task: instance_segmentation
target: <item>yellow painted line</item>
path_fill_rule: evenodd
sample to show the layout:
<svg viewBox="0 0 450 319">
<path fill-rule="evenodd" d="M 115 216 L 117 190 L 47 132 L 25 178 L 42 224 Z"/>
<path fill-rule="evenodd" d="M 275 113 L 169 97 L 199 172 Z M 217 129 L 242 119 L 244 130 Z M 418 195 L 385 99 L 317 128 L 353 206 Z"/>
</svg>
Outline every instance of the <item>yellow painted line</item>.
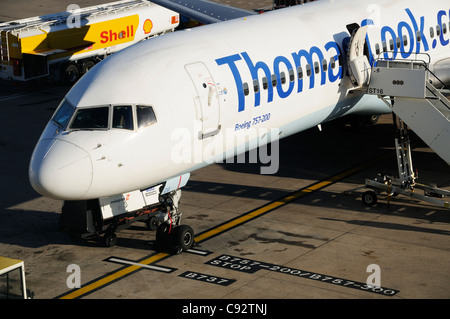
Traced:
<svg viewBox="0 0 450 319">
<path fill-rule="evenodd" d="M 140 266 L 134 265 L 122 269 L 115 272 L 107 276 L 93 282 L 70 293 L 59 298 L 61 299 L 74 299 L 82 296 L 92 291 L 102 287 L 131 273 L 141 268 Z M 168 256 L 168 253 L 159 253 L 148 258 L 138 263 L 140 263 L 144 265 L 148 265 L 156 262 Z"/>
<path fill-rule="evenodd" d="M 387 157 L 387 154 L 330 177 L 325 180 L 318 182 L 289 194 L 284 197 L 274 201 L 254 210 L 244 214 L 234 219 L 217 226 L 200 234 L 194 238 L 197 243 L 204 241 L 258 217 L 268 212 L 290 203 L 304 196 L 326 187 L 360 171 L 371 164 L 382 159 Z M 111 283 L 142 268 L 136 264 L 122 269 L 90 283 L 78 289 L 60 297 L 60 299 L 71 299 L 78 298 L 93 291 Z M 171 255 L 167 253 L 159 253 L 139 262 L 140 264 L 147 265 L 157 262 Z"/>
<path fill-rule="evenodd" d="M 292 202 L 306 195 L 319 190 L 345 178 L 361 170 L 366 167 L 375 160 L 363 164 L 333 176 L 325 180 L 313 184 L 292 193 L 284 197 L 243 215 L 196 236 L 195 241 L 199 243 L 248 221 L 268 212 Z M 376 159 L 380 160 L 381 158 Z"/>
</svg>

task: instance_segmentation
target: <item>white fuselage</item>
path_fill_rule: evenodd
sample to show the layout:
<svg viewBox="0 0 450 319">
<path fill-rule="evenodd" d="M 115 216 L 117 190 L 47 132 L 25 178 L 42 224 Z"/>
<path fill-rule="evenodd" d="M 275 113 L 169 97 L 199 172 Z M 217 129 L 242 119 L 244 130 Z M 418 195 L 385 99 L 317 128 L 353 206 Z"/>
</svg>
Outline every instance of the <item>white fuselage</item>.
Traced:
<svg viewBox="0 0 450 319">
<path fill-rule="evenodd" d="M 209 164 L 350 113 L 377 114 L 390 112 L 389 108 L 376 97 L 355 93 L 347 75 L 346 46 L 349 36 L 345 25 L 353 23 L 375 25 L 369 28 L 367 39 L 371 58 L 375 57 L 377 48 L 383 49 L 383 41 L 396 58 L 414 58 L 418 52 L 430 54 L 432 64 L 449 57 L 449 30 L 450 4 L 445 1 L 372 1 L 370 5 L 356 0 L 322 1 L 259 15 L 177 32 L 140 43 L 113 55 L 90 70 L 69 92 L 62 104 L 68 102 L 72 107 L 71 119 L 63 122 L 50 121 L 35 149 L 30 166 L 30 180 L 34 188 L 44 196 L 69 200 L 91 199 L 109 196 L 158 184 L 172 177 L 193 171 Z M 101 106 L 109 109 L 106 127 L 77 129 L 71 128 L 78 110 L 96 108 Z M 128 130 L 115 124 L 115 106 L 130 106 L 133 124 Z M 139 129 L 138 106 L 152 106 L 157 122 Z M 447 30 L 431 38 L 429 29 L 439 25 L 442 31 L 444 22 Z M 393 51 L 389 48 L 391 38 L 394 44 Z"/>
</svg>

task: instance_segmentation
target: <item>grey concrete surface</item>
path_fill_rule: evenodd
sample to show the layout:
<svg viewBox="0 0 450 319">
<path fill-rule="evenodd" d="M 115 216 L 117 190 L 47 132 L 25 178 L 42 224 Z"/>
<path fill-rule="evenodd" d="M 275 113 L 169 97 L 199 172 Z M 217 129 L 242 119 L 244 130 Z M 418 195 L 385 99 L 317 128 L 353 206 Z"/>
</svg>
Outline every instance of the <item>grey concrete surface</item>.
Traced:
<svg viewBox="0 0 450 319">
<path fill-rule="evenodd" d="M 28 165 L 32 150 L 44 126 L 69 88 L 57 85 L 33 87 L 3 83 L 0 89 L 0 159 L 0 255 L 24 260 L 28 286 L 38 299 L 51 299 L 69 293 L 67 267 L 72 264 L 80 265 L 82 286 L 99 282 L 99 288 L 82 295 L 82 299 L 159 299 L 184 298 L 291 299 L 371 299 L 450 298 L 450 223 L 449 210 L 400 196 L 389 200 L 383 195 L 376 206 L 368 208 L 361 203 L 361 191 L 349 194 L 343 193 L 364 184 L 364 178 L 374 178 L 378 172 L 396 171 L 391 120 L 390 116 L 383 116 L 376 125 L 359 129 L 343 126 L 324 125 L 322 132 L 312 129 L 280 141 L 280 169 L 276 175 L 260 175 L 258 164 L 214 164 L 193 173 L 190 181 L 183 191 L 181 206 L 184 223 L 191 225 L 198 234 L 272 202 L 293 192 L 387 153 L 389 156 L 327 187 L 204 241 L 196 249 L 212 252 L 207 256 L 185 253 L 160 259 L 155 265 L 176 268 L 174 272 L 167 274 L 142 268 L 124 277 L 119 272 L 127 267 L 106 261 L 111 256 L 140 262 L 156 254 L 151 245 L 155 234 L 139 223 L 118 233 L 118 245 L 107 249 L 95 241 L 77 242 L 57 230 L 62 202 L 42 197 L 33 191 L 28 181 Z M 450 190 L 450 168 L 417 138 L 413 138 L 413 162 L 423 183 L 435 183 L 440 187 Z M 68 1 L 4 1 L 0 1 L 0 20 L 38 15 L 63 9 Z M 354 287 L 356 282 L 365 283 L 370 274 L 366 268 L 373 263 L 380 267 L 381 286 L 398 291 L 393 297 Z M 251 273 L 207 263 L 224 255 L 240 258 L 235 267 L 256 261 L 270 266 Z M 233 280 L 232 284 L 226 286 L 179 276 L 186 272 L 196 273 Z M 109 276 L 117 276 L 114 282 L 102 285 L 101 280 Z M 78 3 L 89 5 L 95 2 L 86 0 Z M 340 278 L 341 284 L 330 283 Z M 238 5 L 236 1 L 223 1 Z"/>
</svg>

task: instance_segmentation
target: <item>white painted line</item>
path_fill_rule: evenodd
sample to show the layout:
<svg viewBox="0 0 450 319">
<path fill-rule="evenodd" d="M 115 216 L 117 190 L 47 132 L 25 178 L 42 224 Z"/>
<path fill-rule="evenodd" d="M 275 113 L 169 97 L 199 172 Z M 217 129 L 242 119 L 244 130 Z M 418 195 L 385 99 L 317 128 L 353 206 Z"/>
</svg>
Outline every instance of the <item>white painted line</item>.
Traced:
<svg viewBox="0 0 450 319">
<path fill-rule="evenodd" d="M 194 254 L 201 255 L 205 256 L 210 254 L 210 252 L 201 250 L 193 249 L 189 249 L 185 252 L 193 253 Z"/>
<path fill-rule="evenodd" d="M 144 268 L 159 271 L 169 273 L 173 271 L 174 271 L 174 269 L 151 265 L 141 264 L 142 263 L 133 262 L 131 261 L 113 257 L 106 260 L 123 264 L 138 266 Z"/>
</svg>

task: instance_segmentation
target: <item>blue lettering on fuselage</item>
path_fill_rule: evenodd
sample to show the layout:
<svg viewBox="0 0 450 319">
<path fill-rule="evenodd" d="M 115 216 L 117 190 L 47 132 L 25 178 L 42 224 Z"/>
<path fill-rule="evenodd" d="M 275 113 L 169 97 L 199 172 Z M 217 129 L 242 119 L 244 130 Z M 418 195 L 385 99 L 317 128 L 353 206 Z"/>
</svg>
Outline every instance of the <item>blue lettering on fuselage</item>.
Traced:
<svg viewBox="0 0 450 319">
<path fill-rule="evenodd" d="M 304 90 L 303 82 L 304 78 L 309 78 L 309 89 L 313 89 L 317 84 L 320 75 L 320 85 L 326 84 L 327 80 L 332 83 L 342 79 L 343 75 L 342 63 L 338 63 L 346 52 L 340 48 L 345 48 L 349 38 L 343 38 L 341 45 L 334 41 L 327 42 L 322 49 L 314 45 L 308 50 L 302 49 L 287 56 L 281 55 L 274 58 L 271 64 L 261 61 L 254 61 L 247 52 L 243 52 L 216 59 L 217 66 L 227 65 L 233 75 L 238 94 L 238 112 L 245 111 L 245 95 L 243 86 L 244 82 L 239 69 L 243 64 L 247 67 L 253 81 L 258 80 L 262 73 L 266 79 L 267 87 L 267 103 L 273 102 L 275 91 L 280 99 L 288 98 L 293 92 L 300 93 Z M 414 53 L 426 52 L 431 49 L 425 31 L 425 17 L 416 18 L 409 8 L 405 9 L 410 21 L 400 21 L 396 28 L 385 26 L 381 27 L 380 34 L 381 41 L 393 46 L 391 52 L 383 52 L 384 59 L 395 59 L 400 54 L 401 58 L 406 59 Z M 437 14 L 437 23 L 441 31 L 432 41 L 431 48 L 435 49 L 439 42 L 441 46 L 447 46 L 450 41 L 445 38 L 443 23 L 444 19 L 447 15 L 447 11 L 441 10 Z M 254 107 L 261 105 L 261 90 L 255 90 L 254 97 Z M 370 40 L 368 34 L 366 38 L 370 64 L 374 61 Z M 283 86 L 281 75 L 284 70 L 288 70 L 289 74 L 288 84 Z M 323 52 L 327 52 L 328 56 L 332 56 L 338 68 L 332 67 L 330 59 L 326 60 L 328 64 L 324 66 L 325 56 Z M 373 20 L 366 19 L 361 22 L 361 26 L 374 25 Z M 272 75 L 276 76 L 276 86 L 272 85 Z M 295 91 L 295 81 L 292 81 L 292 76 L 296 77 L 297 88 Z M 307 75 L 305 68 L 306 64 L 310 68 Z M 408 42 L 404 41 L 404 37 L 410 40 Z M 450 17 L 450 9 L 447 16 Z M 302 66 L 302 72 L 298 72 Z"/>
<path fill-rule="evenodd" d="M 314 45 L 309 51 L 303 50 L 291 54 L 293 64 L 286 56 L 276 56 L 273 62 L 272 68 L 276 77 L 276 89 L 277 93 L 280 98 L 285 98 L 291 95 L 294 90 L 295 83 L 289 80 L 289 87 L 284 90 L 281 79 L 281 68 L 295 71 L 294 74 L 297 74 L 297 81 L 298 85 L 297 92 L 299 93 L 303 91 L 303 77 L 298 76 L 297 70 L 303 64 L 301 63 L 302 57 L 312 68 L 314 63 L 313 60 L 314 55 L 320 62 L 320 85 L 326 84 L 327 73 L 324 69 L 322 63 L 324 56 L 321 50 Z M 274 97 L 274 88 L 271 84 L 272 80 L 272 72 L 270 67 L 263 61 L 253 62 L 247 52 L 243 52 L 240 54 L 236 54 L 217 59 L 216 62 L 219 66 L 223 65 L 227 65 L 232 73 L 234 78 L 238 94 L 238 112 L 245 110 L 245 96 L 243 88 L 243 81 L 236 62 L 244 59 L 248 69 L 253 79 L 259 79 L 258 74 L 261 70 L 268 82 L 267 89 L 268 93 L 267 98 L 268 103 L 272 102 Z M 340 49 L 336 42 L 330 41 L 324 46 L 325 50 L 334 53 L 333 56 L 337 62 L 341 53 Z M 334 68 L 328 67 L 328 79 L 331 83 L 342 78 L 342 66 L 341 66 L 334 72 Z M 312 69 L 309 79 L 309 90 L 315 87 L 315 73 Z M 255 92 L 255 107 L 259 106 L 261 102 L 261 89 Z M 295 69 L 293 67 L 295 64 Z"/>
<path fill-rule="evenodd" d="M 442 10 L 438 12 L 437 17 L 437 22 L 440 28 L 441 32 L 439 36 L 439 39 L 442 46 L 445 46 L 449 44 L 449 40 L 448 39 L 444 39 L 444 34 L 447 33 L 442 30 L 444 30 L 443 23 L 442 21 L 444 16 L 448 16 L 447 15 L 446 11 Z M 449 11 L 449 16 L 446 21 L 450 21 L 450 9 Z M 449 23 L 449 27 L 450 29 L 450 25 Z"/>
</svg>

